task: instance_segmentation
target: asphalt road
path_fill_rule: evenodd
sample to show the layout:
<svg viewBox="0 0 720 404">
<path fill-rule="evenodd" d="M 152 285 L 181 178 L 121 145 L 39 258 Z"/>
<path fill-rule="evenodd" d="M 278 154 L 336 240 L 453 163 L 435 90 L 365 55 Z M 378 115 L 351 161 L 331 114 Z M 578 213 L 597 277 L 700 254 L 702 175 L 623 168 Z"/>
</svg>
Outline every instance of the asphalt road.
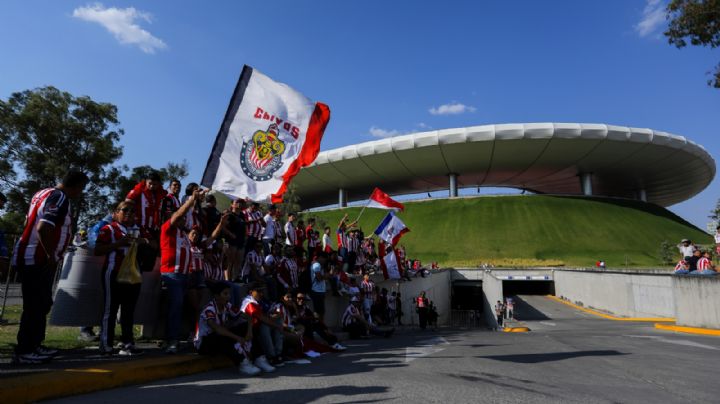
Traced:
<svg viewBox="0 0 720 404">
<path fill-rule="evenodd" d="M 214 402 L 337 403 L 405 402 L 480 403 L 574 402 L 581 403 L 661 403 L 716 402 L 720 392 L 720 383 L 715 381 L 720 364 L 720 338 L 671 333 L 654 329 L 652 324 L 616 322 L 597 318 L 542 297 L 521 296 L 517 316 L 524 319 L 533 331 L 529 333 L 504 333 L 474 330 L 443 329 L 438 332 L 409 331 L 388 339 L 376 339 L 350 343 L 348 352 L 316 358 L 310 365 L 288 365 L 276 373 L 252 378 L 240 377 L 232 370 L 223 370 L 69 398 L 58 402 L 79 403 L 201 402 L 210 400 Z"/>
</svg>

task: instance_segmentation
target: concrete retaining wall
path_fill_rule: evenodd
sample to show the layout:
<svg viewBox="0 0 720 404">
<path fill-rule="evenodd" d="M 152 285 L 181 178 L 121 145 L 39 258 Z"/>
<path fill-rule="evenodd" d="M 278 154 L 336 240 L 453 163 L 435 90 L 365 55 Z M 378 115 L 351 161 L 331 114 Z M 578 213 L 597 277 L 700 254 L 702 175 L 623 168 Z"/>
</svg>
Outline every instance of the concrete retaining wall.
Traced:
<svg viewBox="0 0 720 404">
<path fill-rule="evenodd" d="M 375 276 L 373 279 L 379 289 L 384 287 L 390 291 L 400 291 L 402 298 L 403 324 L 418 324 L 418 318 L 415 312 L 415 300 L 421 291 L 425 291 L 428 298 L 436 305 L 439 316 L 438 325 L 447 325 L 450 321 L 450 304 L 451 270 L 444 270 L 433 273 L 427 278 L 414 277 L 411 282 L 399 282 L 392 280 L 383 280 L 382 276 Z M 327 295 L 326 302 L 326 311 L 325 320 L 327 325 L 333 328 L 340 328 L 340 321 L 343 313 L 348 304 L 348 297 L 335 297 Z"/>
<path fill-rule="evenodd" d="M 672 281 L 675 300 L 675 315 L 677 324 L 683 326 L 698 327 L 720 329 L 720 279 L 716 276 L 711 277 L 703 276 L 672 276 Z"/>
<path fill-rule="evenodd" d="M 495 306 L 498 300 L 502 302 L 504 301 L 503 290 L 503 281 L 496 278 L 490 274 L 486 274 L 483 280 L 484 310 L 486 324 L 491 328 L 497 328 L 498 326 L 497 319 L 495 315 Z"/>
<path fill-rule="evenodd" d="M 574 302 L 581 302 L 584 306 L 599 309 L 622 317 L 665 317 L 669 318 L 675 316 L 672 278 L 671 274 L 646 274 L 612 273 L 604 271 L 573 271 L 555 270 L 554 275 L 556 296 L 563 296 Z"/>
</svg>

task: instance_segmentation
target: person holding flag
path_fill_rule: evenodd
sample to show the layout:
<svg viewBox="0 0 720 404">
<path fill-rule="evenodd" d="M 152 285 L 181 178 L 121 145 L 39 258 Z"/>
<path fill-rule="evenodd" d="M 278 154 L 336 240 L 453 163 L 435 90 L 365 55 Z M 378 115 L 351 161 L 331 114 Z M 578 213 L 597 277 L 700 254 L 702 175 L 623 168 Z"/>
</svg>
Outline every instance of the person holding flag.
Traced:
<svg viewBox="0 0 720 404">
<path fill-rule="evenodd" d="M 202 180 L 202 185 L 233 197 L 246 197 L 254 201 L 262 201 L 271 199 L 272 203 L 280 203 L 289 183 L 302 167 L 310 165 L 318 155 L 323 134 L 330 118 L 330 111 L 327 105 L 314 102 L 285 84 L 277 82 L 248 65 L 244 67 L 208 160 Z"/>
</svg>

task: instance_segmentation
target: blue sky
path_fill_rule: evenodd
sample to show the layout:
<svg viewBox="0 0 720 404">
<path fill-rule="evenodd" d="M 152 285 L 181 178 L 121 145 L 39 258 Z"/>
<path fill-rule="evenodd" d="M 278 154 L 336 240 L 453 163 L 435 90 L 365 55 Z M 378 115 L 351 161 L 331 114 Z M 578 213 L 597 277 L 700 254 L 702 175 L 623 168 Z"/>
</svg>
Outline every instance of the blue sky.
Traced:
<svg viewBox="0 0 720 404">
<path fill-rule="evenodd" d="M 389 135 L 422 130 L 496 123 L 531 122 L 584 122 L 646 127 L 683 135 L 703 145 L 717 159 L 720 92 L 705 85 L 707 74 L 720 60 L 720 52 L 702 48 L 675 49 L 662 36 L 661 0 L 555 1 L 238 1 L 118 1 L 108 2 L 7 0 L 0 5 L 0 97 L 5 98 L 12 92 L 47 85 L 118 105 L 121 125 L 125 130 L 123 163 L 163 165 L 169 161 L 188 160 L 193 181 L 199 178 L 243 64 L 248 64 L 277 80 L 288 83 L 311 98 L 329 104 L 333 115 L 321 147 L 328 149 Z M 717 179 L 702 194 L 670 209 L 704 229 L 709 211 L 720 196 Z"/>
</svg>

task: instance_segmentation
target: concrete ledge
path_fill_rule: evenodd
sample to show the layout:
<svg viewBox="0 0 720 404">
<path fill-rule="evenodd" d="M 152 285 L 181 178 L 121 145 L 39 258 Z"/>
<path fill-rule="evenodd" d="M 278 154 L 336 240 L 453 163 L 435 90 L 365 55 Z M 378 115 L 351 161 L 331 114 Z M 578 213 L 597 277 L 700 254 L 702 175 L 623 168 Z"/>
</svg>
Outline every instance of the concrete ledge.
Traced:
<svg viewBox="0 0 720 404">
<path fill-rule="evenodd" d="M 618 321 L 641 322 L 667 322 L 674 323 L 676 319 L 672 318 L 663 318 L 641 317 L 619 317 L 611 315 L 577 305 L 554 296 L 549 295 L 545 297 L 550 299 L 569 306 L 581 311 L 600 317 L 611 320 Z"/>
<path fill-rule="evenodd" d="M 63 369 L 42 373 L 1 379 L 0 394 L 3 403 L 17 403 L 32 402 L 86 393 L 118 387 L 144 383 L 222 368 L 233 366 L 227 358 L 192 355 L 169 356 L 134 360 L 118 363 L 111 363 L 95 368 Z"/>
<path fill-rule="evenodd" d="M 664 324 L 655 324 L 655 328 L 664 330 L 691 334 L 702 335 L 720 336 L 720 330 L 716 329 L 701 328 L 693 327 L 687 327 L 674 325 Z"/>
</svg>

